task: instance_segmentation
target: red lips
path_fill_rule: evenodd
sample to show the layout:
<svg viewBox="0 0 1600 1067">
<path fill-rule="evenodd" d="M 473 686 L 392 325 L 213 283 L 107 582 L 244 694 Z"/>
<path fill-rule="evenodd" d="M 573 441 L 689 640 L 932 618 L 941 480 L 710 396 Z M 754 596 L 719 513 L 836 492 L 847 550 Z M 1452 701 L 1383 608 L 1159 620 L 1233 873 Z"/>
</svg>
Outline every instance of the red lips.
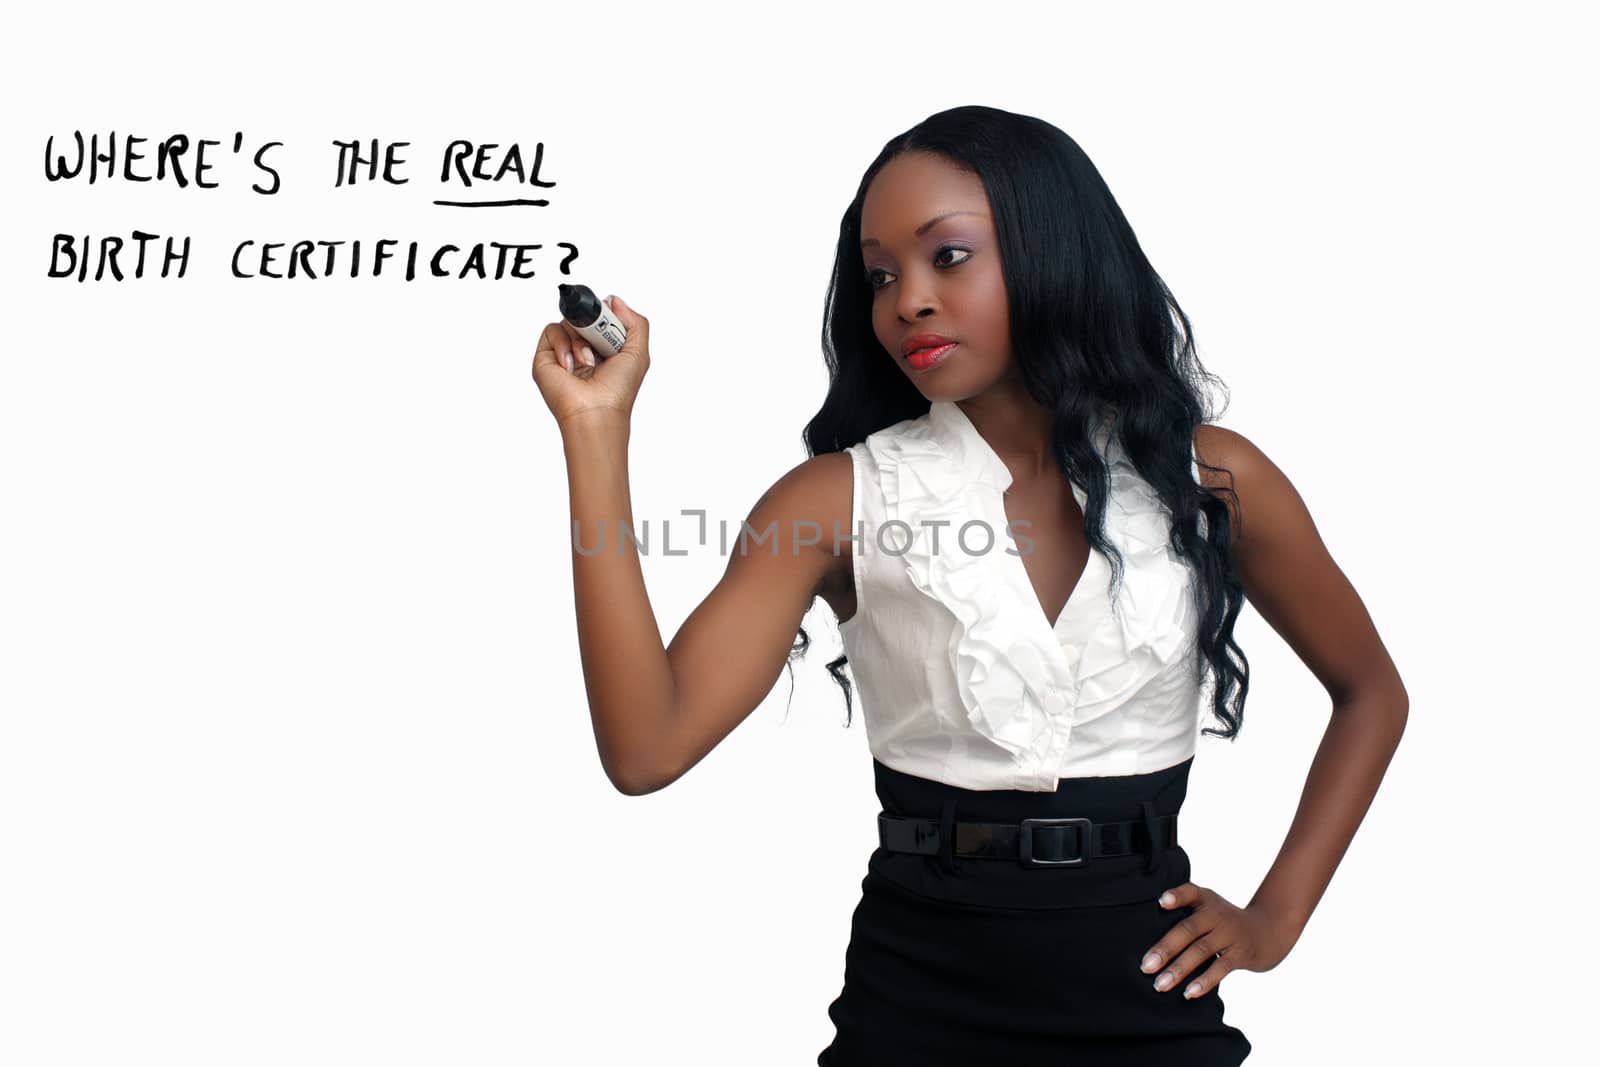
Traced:
<svg viewBox="0 0 1600 1067">
<path fill-rule="evenodd" d="M 902 356 L 908 356 L 920 349 L 936 348 L 953 343 L 952 339 L 940 335 L 928 333 L 914 335 L 905 339 L 902 344 Z"/>
</svg>

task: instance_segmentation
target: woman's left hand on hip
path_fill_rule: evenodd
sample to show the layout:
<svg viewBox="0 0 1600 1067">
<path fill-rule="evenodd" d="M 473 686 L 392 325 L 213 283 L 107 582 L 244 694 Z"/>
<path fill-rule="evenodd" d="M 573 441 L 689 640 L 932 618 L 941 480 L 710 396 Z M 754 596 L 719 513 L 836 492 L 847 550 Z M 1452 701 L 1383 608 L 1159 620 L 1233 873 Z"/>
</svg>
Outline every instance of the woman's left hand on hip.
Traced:
<svg viewBox="0 0 1600 1067">
<path fill-rule="evenodd" d="M 1259 908 L 1238 908 L 1213 890 L 1188 882 L 1164 892 L 1159 903 L 1167 911 L 1190 906 L 1194 911 L 1182 919 L 1146 953 L 1140 969 L 1148 974 L 1162 968 L 1154 981 L 1157 991 L 1173 990 L 1198 968 L 1211 960 L 1211 965 L 1184 987 L 1183 997 L 1191 999 L 1212 991 L 1232 970 L 1268 971 L 1284 959 L 1300 934 L 1299 924 Z"/>
</svg>

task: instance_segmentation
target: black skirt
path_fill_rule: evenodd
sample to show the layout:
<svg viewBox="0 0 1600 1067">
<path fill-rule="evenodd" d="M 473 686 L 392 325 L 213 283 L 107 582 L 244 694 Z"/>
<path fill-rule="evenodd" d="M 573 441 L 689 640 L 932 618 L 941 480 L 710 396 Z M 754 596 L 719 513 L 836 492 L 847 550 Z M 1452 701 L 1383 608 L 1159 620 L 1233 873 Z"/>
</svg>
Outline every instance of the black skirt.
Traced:
<svg viewBox="0 0 1600 1067">
<path fill-rule="evenodd" d="M 873 851 L 852 922 L 841 992 L 827 1009 L 837 1034 L 816 1060 L 820 1067 L 932 1067 L 1030 1062 L 1138 1067 L 1232 1067 L 1244 1061 L 1252 1046 L 1240 1030 L 1225 1023 L 1218 989 L 1189 1001 L 1180 992 L 1205 964 L 1164 992 L 1139 967 L 1144 954 L 1193 908 L 1162 909 L 1159 895 L 1190 879 L 1189 857 L 1179 845 L 1159 849 L 1144 834 L 1134 855 L 1097 858 L 1079 866 L 1035 868 L 1010 860 Z M 885 814 L 953 821 L 1018 822 L 1025 818 L 1082 816 L 1101 821 L 1141 820 L 1149 799 L 1157 815 L 1176 814 L 1183 802 L 1191 760 L 1145 775 L 1062 779 L 1055 793 L 966 790 L 898 772 L 874 760 L 875 785 Z"/>
</svg>

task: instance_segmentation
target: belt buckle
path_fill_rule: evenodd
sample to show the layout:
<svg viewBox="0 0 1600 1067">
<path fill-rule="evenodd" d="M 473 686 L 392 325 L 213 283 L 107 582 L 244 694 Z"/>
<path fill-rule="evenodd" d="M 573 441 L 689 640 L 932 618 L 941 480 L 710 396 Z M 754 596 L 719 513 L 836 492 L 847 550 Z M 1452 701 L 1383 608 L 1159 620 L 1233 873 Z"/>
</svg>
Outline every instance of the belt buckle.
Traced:
<svg viewBox="0 0 1600 1067">
<path fill-rule="evenodd" d="M 1089 858 L 1086 854 L 1092 847 L 1092 820 L 1085 817 L 1066 818 L 1030 818 L 1021 820 L 1020 859 L 1025 867 L 1047 867 L 1081 865 Z M 1034 858 L 1033 853 L 1033 841 L 1032 834 L 1034 826 L 1050 826 L 1079 824 L 1083 827 L 1079 856 L 1056 860 Z"/>
</svg>

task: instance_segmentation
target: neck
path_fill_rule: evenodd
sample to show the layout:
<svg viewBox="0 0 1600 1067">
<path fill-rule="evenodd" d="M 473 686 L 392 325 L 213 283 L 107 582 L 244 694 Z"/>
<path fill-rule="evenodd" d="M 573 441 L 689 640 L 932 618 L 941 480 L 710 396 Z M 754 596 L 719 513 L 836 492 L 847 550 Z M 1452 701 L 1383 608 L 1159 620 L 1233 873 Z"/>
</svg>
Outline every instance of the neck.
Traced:
<svg viewBox="0 0 1600 1067">
<path fill-rule="evenodd" d="M 959 402 L 958 406 L 1012 474 L 1014 483 L 1032 481 L 1056 470 L 1056 463 L 1049 446 L 1051 414 L 1021 388 L 1001 385 Z"/>
</svg>

